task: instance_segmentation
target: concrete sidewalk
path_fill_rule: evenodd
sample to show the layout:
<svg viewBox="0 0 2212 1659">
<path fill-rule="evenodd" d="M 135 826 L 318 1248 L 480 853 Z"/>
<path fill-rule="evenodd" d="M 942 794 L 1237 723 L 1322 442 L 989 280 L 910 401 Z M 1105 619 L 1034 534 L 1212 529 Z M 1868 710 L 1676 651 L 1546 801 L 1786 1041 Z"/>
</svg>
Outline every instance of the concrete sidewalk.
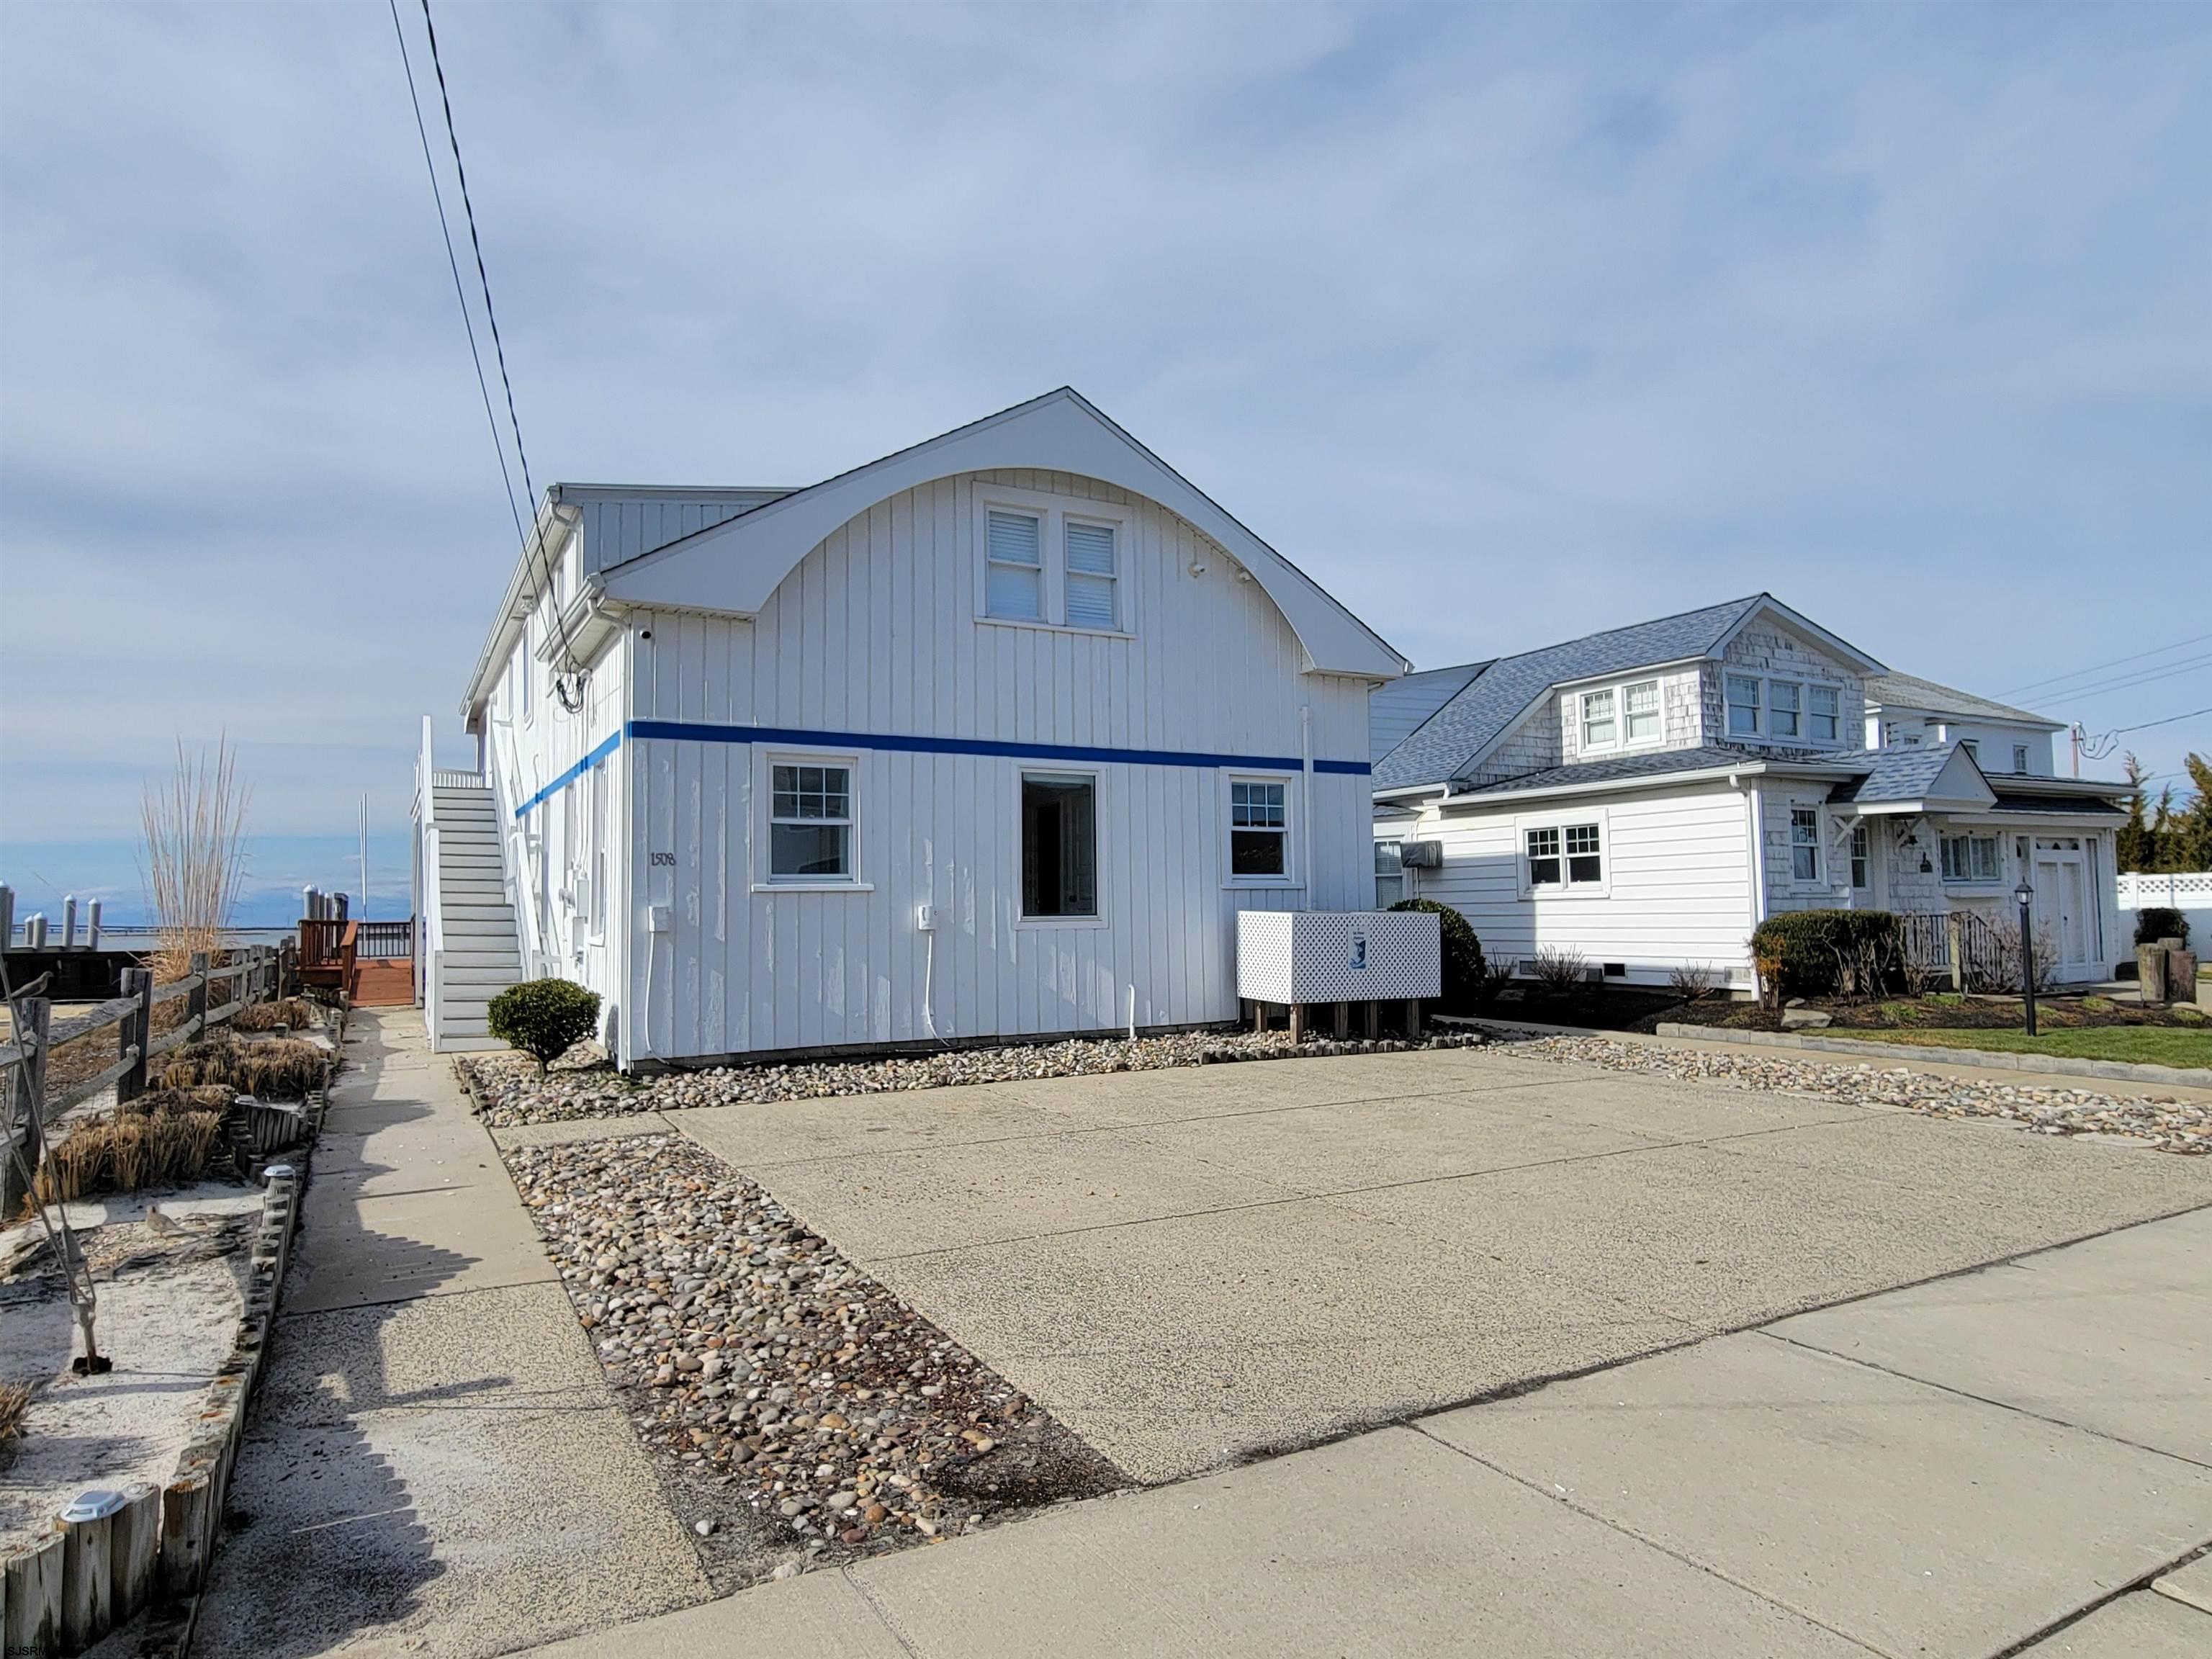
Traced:
<svg viewBox="0 0 2212 1659">
<path fill-rule="evenodd" d="M 2212 1652 L 2212 1567 L 2187 1559 L 2212 1542 L 2212 1209 L 1706 1341 L 1494 1403 L 1462 1408 L 1231 1471 L 1079 1505 L 994 1531 L 781 1583 L 539 1651 L 542 1659 L 807 1654 L 811 1659 L 1060 1655 L 1927 1655 L 2149 1656 Z"/>
<path fill-rule="evenodd" d="M 670 1512 L 485 1130 L 474 1120 L 446 1061 L 428 1053 L 416 1011 L 356 1011 L 313 1171 L 268 1377 L 257 1401 L 228 1506 L 231 1522 L 203 1604 L 195 1652 L 272 1658 L 314 1653 L 489 1655 L 698 1601 L 711 1592 L 690 1539 Z"/>
</svg>

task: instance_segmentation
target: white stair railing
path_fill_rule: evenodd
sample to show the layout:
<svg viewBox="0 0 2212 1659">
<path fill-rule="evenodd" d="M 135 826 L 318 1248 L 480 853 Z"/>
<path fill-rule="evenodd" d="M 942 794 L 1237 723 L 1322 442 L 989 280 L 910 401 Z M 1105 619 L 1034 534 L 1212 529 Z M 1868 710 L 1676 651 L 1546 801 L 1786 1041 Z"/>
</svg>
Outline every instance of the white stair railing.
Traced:
<svg viewBox="0 0 2212 1659">
<path fill-rule="evenodd" d="M 422 965 L 422 1001 L 427 1036 L 434 1050 L 439 1046 L 443 942 L 440 829 L 435 812 L 435 793 L 441 778 L 434 764 L 433 720 L 427 714 L 422 720 L 421 745 L 416 764 L 416 793 L 423 894 L 420 912 L 422 937 L 418 942 L 417 959 Z"/>
</svg>

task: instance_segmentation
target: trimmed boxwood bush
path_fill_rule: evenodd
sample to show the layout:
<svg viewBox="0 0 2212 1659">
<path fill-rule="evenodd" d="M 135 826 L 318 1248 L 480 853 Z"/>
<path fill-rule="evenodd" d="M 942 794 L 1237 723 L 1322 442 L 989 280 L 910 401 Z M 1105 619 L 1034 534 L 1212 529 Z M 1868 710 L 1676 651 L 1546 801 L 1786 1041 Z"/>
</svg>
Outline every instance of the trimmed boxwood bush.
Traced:
<svg viewBox="0 0 2212 1659">
<path fill-rule="evenodd" d="M 2166 938 L 2179 938 L 2185 947 L 2189 941 L 2189 928 L 2185 915 L 2180 909 L 2165 907 L 2152 907 L 2139 910 L 2135 935 L 2136 945 L 2155 944 Z"/>
<path fill-rule="evenodd" d="M 1903 954 L 1902 927 L 1894 914 L 1875 909 L 1819 909 L 1783 914 L 1760 923 L 1750 939 L 1754 957 L 1778 957 L 1781 964 L 1781 995 L 1826 996 L 1838 992 L 1844 963 L 1870 963 L 1881 983 L 1857 985 L 1860 994 L 1875 994 L 1898 976 Z"/>
<path fill-rule="evenodd" d="M 1483 982 L 1485 960 L 1480 941 L 1463 915 L 1453 908 L 1431 899 L 1410 899 L 1391 905 L 1393 910 L 1413 910 L 1435 914 L 1439 919 L 1442 963 L 1441 1001 L 1449 1008 L 1462 1010 L 1472 1006 Z"/>
<path fill-rule="evenodd" d="M 536 1058 L 543 1072 L 550 1061 L 595 1034 L 600 1002 L 599 994 L 571 981 L 556 978 L 527 981 L 513 986 L 493 1000 L 486 1011 L 489 1033 Z"/>
</svg>

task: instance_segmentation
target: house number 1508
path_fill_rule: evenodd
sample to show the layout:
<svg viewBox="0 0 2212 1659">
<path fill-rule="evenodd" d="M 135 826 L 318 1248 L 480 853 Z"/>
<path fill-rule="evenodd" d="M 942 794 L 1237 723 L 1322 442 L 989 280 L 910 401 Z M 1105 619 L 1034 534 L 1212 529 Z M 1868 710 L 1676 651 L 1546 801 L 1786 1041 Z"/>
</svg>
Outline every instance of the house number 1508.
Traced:
<svg viewBox="0 0 2212 1659">
<path fill-rule="evenodd" d="M 670 852 L 655 852 L 650 854 L 650 861 L 653 867 L 666 866 L 672 867 L 678 863 L 675 854 Z"/>
</svg>

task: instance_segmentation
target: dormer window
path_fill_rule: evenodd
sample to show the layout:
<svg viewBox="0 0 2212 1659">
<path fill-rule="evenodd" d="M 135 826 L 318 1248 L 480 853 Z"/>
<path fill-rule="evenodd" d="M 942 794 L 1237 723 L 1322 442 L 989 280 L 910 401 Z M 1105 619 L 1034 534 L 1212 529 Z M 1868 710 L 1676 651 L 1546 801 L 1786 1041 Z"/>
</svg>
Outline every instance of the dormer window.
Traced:
<svg viewBox="0 0 2212 1659">
<path fill-rule="evenodd" d="M 1626 738 L 1629 743 L 1656 742 L 1662 735 L 1660 686 L 1656 679 L 1630 684 L 1625 690 Z"/>
<path fill-rule="evenodd" d="M 1840 701 L 1838 690 L 1832 686 L 1814 685 L 1808 689 L 1808 728 L 1810 739 L 1818 744 L 1833 744 L 1838 740 L 1840 729 L 1839 713 Z"/>
<path fill-rule="evenodd" d="M 1778 739 L 1798 739 L 1802 736 L 1802 686 L 1796 682 L 1776 680 L 1769 683 L 1770 712 L 1770 735 Z"/>
<path fill-rule="evenodd" d="M 1609 689 L 1582 694 L 1583 747 L 1587 748 L 1611 747 L 1616 740 L 1615 693 Z"/>
</svg>

